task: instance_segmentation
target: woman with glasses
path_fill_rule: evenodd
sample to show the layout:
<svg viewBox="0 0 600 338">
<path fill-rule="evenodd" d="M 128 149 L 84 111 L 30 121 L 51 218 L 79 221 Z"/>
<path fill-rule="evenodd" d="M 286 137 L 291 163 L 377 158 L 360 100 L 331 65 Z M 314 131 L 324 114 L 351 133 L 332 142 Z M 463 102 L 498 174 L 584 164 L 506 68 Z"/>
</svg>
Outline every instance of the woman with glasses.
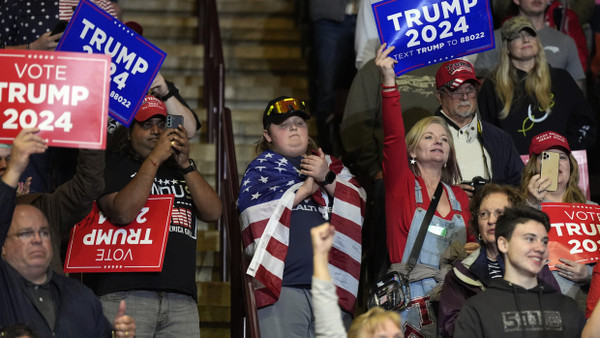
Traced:
<svg viewBox="0 0 600 338">
<path fill-rule="evenodd" d="M 491 79 L 484 81 L 479 96 L 479 108 L 482 119 L 493 123 L 511 135 L 520 154 L 526 154 L 533 136 L 547 130 L 553 130 L 567 137 L 571 146 L 577 149 L 585 149 L 594 144 L 596 133 L 596 124 L 590 107 L 582 91 L 567 71 L 550 67 L 547 63 L 544 49 L 537 37 L 537 33 L 528 17 L 516 16 L 506 21 L 501 28 L 502 42 L 500 60 Z"/>
<path fill-rule="evenodd" d="M 571 152 L 570 145 L 565 137 L 552 131 L 548 131 L 535 136 L 532 141 L 529 150 L 529 160 L 523 171 L 521 187 L 521 193 L 526 199 L 527 204 L 533 207 L 540 208 L 541 203 L 546 202 L 596 204 L 587 200 L 584 193 L 579 187 L 579 179 L 578 164 Z M 559 259 L 561 263 L 556 265 L 557 270 L 552 271 L 562 293 L 575 299 L 582 310 L 585 310 L 587 294 L 587 287 L 591 283 L 593 264 L 582 264 L 564 257 Z M 555 191 L 550 191 L 551 181 L 549 177 L 542 178 L 540 174 L 542 156 L 543 152 L 553 152 L 559 154 L 557 186 Z"/>
<path fill-rule="evenodd" d="M 504 264 L 496 246 L 495 229 L 497 218 L 503 214 L 505 208 L 525 203 L 518 190 L 512 187 L 490 183 L 484 186 L 470 201 L 470 208 L 471 218 L 469 224 L 471 232 L 477 237 L 480 247 L 463 260 L 454 263 L 453 269 L 448 272 L 443 285 L 440 299 L 438 332 L 443 337 L 453 337 L 454 322 L 466 300 L 484 290 L 493 278 L 502 278 L 504 273 Z M 546 265 L 537 277 L 553 287 L 559 287 L 547 266 Z"/>
<path fill-rule="evenodd" d="M 451 185 L 460 181 L 460 171 L 457 164 L 452 135 L 444 119 L 437 116 L 428 117 L 417 122 L 405 136 L 402 113 L 399 98 L 400 94 L 396 88 L 394 65 L 396 61 L 388 55 L 393 51 L 393 47 L 384 50 L 387 44 L 383 44 L 378 51 L 375 62 L 380 71 L 382 79 L 382 112 L 384 133 L 383 168 L 386 202 L 387 246 L 391 263 L 390 270 L 396 271 L 408 278 L 411 299 L 407 300 L 408 305 L 401 313 L 404 326 L 404 334 L 407 338 L 416 331 L 427 337 L 436 337 L 436 313 L 432 311 L 431 296 L 434 292 L 434 288 L 443 281 L 444 271 L 440 269 L 440 259 L 443 253 L 454 241 L 462 247 L 467 239 L 466 224 L 470 217 L 468 210 L 468 197 L 460 187 Z M 417 257 L 414 269 L 407 264 L 429 206 L 434 199 L 439 201 L 434 211 L 431 221 L 424 225 L 426 232 L 421 249 L 414 253 Z M 439 197 L 435 198 L 437 190 Z"/>
<path fill-rule="evenodd" d="M 306 121 L 311 117 L 306 113 L 304 102 L 294 98 L 282 96 L 270 101 L 263 114 L 263 134 L 257 145 L 258 157 L 249 164 L 242 181 L 238 202 L 245 253 L 251 260 L 247 273 L 254 278 L 255 292 L 261 335 L 265 337 L 314 337 L 314 320 L 310 301 L 313 264 L 310 229 L 327 221 L 335 226 L 336 234 L 329 260 L 329 265 L 339 297 L 339 305 L 344 310 L 342 316 L 347 328 L 350 324 L 357 294 L 361 257 L 361 228 L 364 215 L 366 194 L 341 161 L 323 153 L 308 136 L 308 127 Z"/>
</svg>

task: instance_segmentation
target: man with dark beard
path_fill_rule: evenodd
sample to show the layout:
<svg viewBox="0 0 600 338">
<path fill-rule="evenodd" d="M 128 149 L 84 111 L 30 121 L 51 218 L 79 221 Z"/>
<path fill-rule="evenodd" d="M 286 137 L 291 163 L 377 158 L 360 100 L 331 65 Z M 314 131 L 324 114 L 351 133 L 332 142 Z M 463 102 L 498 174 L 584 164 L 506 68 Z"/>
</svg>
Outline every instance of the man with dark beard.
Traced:
<svg viewBox="0 0 600 338">
<path fill-rule="evenodd" d="M 490 181 L 518 186 L 520 182 L 523 163 L 510 136 L 497 127 L 487 122 L 480 120 L 477 115 L 478 108 L 477 97 L 481 83 L 477 79 L 472 65 L 466 60 L 456 59 L 442 64 L 436 74 L 437 97 L 440 107 L 435 114 L 444 118 L 450 127 L 454 141 L 457 159 L 463 179 L 461 186 L 470 198 L 477 186 Z"/>
</svg>

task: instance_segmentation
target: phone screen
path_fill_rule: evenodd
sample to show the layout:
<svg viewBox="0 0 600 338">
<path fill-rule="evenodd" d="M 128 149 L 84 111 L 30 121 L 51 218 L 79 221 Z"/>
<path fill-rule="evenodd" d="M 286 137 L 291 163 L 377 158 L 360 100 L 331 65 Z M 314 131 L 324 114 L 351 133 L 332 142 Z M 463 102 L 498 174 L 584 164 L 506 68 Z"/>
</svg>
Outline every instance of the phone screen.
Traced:
<svg viewBox="0 0 600 338">
<path fill-rule="evenodd" d="M 544 151 L 541 155 L 542 156 L 541 161 L 540 175 L 542 178 L 547 177 L 551 179 L 551 185 L 545 190 L 550 191 L 557 191 L 560 155 L 559 153 L 553 152 Z"/>
</svg>

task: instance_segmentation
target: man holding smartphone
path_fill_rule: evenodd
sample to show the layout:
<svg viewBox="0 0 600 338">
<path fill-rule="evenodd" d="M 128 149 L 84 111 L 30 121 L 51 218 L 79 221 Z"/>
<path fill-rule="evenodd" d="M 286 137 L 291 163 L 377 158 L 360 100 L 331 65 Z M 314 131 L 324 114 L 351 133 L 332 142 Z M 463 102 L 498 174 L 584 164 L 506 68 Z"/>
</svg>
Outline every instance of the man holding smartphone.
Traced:
<svg viewBox="0 0 600 338">
<path fill-rule="evenodd" d="M 127 301 L 128 313 L 137 319 L 137 336 L 142 337 L 169 336 L 186 337 L 199 337 L 199 322 L 196 299 L 197 295 L 195 279 L 197 218 L 206 222 L 212 222 L 220 218 L 222 207 L 220 197 L 196 169 L 193 161 L 189 157 L 190 145 L 184 126 L 166 128 L 167 109 L 162 101 L 148 94 L 128 130 L 128 139 L 124 140 L 121 148 L 107 154 L 104 178 L 106 187 L 104 193 L 98 200 L 98 205 L 106 217 L 115 225 L 127 226 L 138 214 L 150 195 L 174 194 L 169 233 L 162 272 L 134 272 L 85 274 L 84 282 L 100 297 L 106 318 L 115 318 L 115 305 L 122 299 Z"/>
</svg>

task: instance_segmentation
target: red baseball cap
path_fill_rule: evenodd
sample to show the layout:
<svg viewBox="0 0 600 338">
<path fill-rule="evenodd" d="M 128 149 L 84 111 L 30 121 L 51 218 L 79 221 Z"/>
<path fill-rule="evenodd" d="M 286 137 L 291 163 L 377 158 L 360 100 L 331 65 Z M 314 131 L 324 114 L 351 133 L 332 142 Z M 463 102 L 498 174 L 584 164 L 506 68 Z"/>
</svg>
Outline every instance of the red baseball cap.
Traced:
<svg viewBox="0 0 600 338">
<path fill-rule="evenodd" d="M 133 30 L 141 36 L 143 36 L 143 28 L 138 22 L 132 21 L 127 21 L 129 22 L 125 22 L 125 25 L 129 27 L 129 28 Z"/>
<path fill-rule="evenodd" d="M 135 117 L 135 120 L 139 122 L 143 122 L 155 116 L 159 116 L 166 117 L 167 115 L 167 110 L 165 105 L 162 101 L 155 97 L 151 95 L 147 95 L 144 99 L 142 104 Z"/>
<path fill-rule="evenodd" d="M 547 131 L 537 135 L 532 139 L 529 150 L 529 155 L 535 154 L 539 154 L 543 151 L 554 148 L 562 149 L 568 154 L 571 152 L 570 147 L 565 137 L 553 131 Z"/>
<path fill-rule="evenodd" d="M 464 83 L 468 81 L 472 81 L 480 85 L 481 83 L 476 77 L 473 66 L 470 62 L 460 59 L 455 59 L 444 63 L 443 63 L 436 73 L 436 88 L 439 89 L 443 86 L 447 86 L 450 90 L 455 90 Z"/>
</svg>

